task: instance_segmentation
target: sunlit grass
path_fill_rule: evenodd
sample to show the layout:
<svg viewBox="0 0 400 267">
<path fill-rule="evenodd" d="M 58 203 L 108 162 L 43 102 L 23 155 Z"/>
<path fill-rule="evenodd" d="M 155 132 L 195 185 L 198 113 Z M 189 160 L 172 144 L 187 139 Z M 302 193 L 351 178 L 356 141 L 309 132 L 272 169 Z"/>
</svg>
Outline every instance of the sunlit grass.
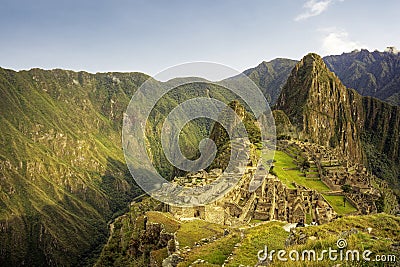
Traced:
<svg viewBox="0 0 400 267">
<path fill-rule="evenodd" d="M 199 219 L 195 219 L 195 220 L 184 222 L 183 221 L 180 228 L 177 232 L 177 239 L 181 247 L 193 247 L 195 243 L 199 241 L 204 238 L 209 238 L 213 236 L 222 236 L 224 229 L 225 228 L 221 225 L 208 222 Z"/>
<path fill-rule="evenodd" d="M 322 181 L 318 180 L 306 179 L 303 173 L 299 170 L 297 165 L 293 162 L 293 158 L 284 152 L 280 151 L 275 151 L 275 163 L 274 170 L 278 177 L 284 184 L 290 188 L 295 188 L 292 182 L 320 192 L 325 192 L 330 190 Z"/>
<path fill-rule="evenodd" d="M 329 203 L 333 208 L 335 212 L 339 215 L 343 215 L 348 214 L 354 212 L 358 211 L 357 210 L 350 202 L 346 201 L 344 206 L 344 196 L 340 196 L 324 195 L 324 197 Z"/>
</svg>

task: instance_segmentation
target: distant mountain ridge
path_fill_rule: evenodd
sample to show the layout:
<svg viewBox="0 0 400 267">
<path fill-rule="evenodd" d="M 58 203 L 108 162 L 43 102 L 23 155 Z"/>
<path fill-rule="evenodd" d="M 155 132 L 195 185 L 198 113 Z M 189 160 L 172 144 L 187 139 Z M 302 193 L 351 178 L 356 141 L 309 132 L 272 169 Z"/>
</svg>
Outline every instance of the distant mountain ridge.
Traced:
<svg viewBox="0 0 400 267">
<path fill-rule="evenodd" d="M 335 73 L 346 87 L 355 89 L 359 93 L 364 96 L 371 96 L 395 105 L 400 105 L 400 54 L 388 50 L 385 52 L 374 51 L 374 53 L 364 49 L 360 51 L 354 51 L 350 53 L 344 53 L 340 55 L 328 56 L 323 58 L 329 69 Z M 282 89 L 291 71 L 298 61 L 284 58 L 280 58 L 267 62 L 263 62 L 253 68 L 244 71 L 243 73 L 252 79 L 261 89 L 272 106 L 275 104 Z"/>
<path fill-rule="evenodd" d="M 395 50 L 386 50 L 386 52 L 380 52 L 378 51 L 370 52 L 364 49 L 360 51 L 354 51 L 350 53 L 345 53 L 341 55 L 331 56 L 324 57 L 324 60 L 330 70 L 336 73 L 346 87 L 356 89 L 361 95 L 374 97 L 385 101 L 395 105 L 400 105 L 400 56 Z"/>
<path fill-rule="evenodd" d="M 268 62 L 264 61 L 257 66 L 253 68 L 244 71 L 243 73 L 249 77 L 262 91 L 269 103 L 276 103 L 282 88 L 286 81 L 290 73 L 290 72 L 297 63 L 297 61 L 295 60 L 280 58 L 278 58 Z"/>
</svg>

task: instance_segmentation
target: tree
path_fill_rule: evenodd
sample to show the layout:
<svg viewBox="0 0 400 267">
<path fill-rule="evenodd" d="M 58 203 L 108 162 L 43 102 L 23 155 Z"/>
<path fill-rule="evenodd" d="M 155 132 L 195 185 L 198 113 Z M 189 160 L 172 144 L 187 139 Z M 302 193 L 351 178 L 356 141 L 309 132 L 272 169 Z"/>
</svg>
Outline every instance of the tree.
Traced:
<svg viewBox="0 0 400 267">
<path fill-rule="evenodd" d="M 345 184 L 341 186 L 341 190 L 342 189 L 344 193 L 348 193 L 351 192 L 352 188 L 349 184 Z"/>
<path fill-rule="evenodd" d="M 304 171 L 302 172 L 306 172 L 310 167 L 310 162 L 306 159 L 304 159 L 301 164 L 301 169 Z"/>
</svg>

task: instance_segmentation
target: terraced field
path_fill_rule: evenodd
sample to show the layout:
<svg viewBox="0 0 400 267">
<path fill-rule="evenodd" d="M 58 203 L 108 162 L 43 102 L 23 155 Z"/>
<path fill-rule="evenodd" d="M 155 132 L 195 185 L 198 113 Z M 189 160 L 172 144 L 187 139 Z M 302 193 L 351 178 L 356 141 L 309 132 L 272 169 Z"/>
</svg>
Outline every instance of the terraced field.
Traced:
<svg viewBox="0 0 400 267">
<path fill-rule="evenodd" d="M 350 250 L 357 249 L 361 251 L 368 249 L 372 251 L 371 258 L 376 254 L 384 254 L 388 255 L 397 254 L 393 250 L 392 245 L 400 241 L 400 237 L 396 233 L 400 227 L 400 218 L 385 214 L 374 214 L 376 215 L 354 216 L 348 216 L 323 225 L 301 228 L 293 235 L 285 231 L 282 227 L 285 223 L 277 222 L 267 222 L 243 228 L 230 228 L 230 234 L 205 245 L 191 248 L 189 252 L 183 253 L 183 261 L 179 263 L 178 267 L 186 267 L 190 266 L 203 267 L 215 267 L 223 265 L 227 267 L 254 266 L 258 261 L 257 253 L 267 246 L 269 251 L 274 250 L 286 249 L 287 251 L 295 250 L 300 252 L 307 249 L 313 249 L 318 253 L 330 246 L 334 249 L 337 247 L 336 241 L 344 236 L 348 244 L 346 249 Z M 283 262 L 277 261 L 276 254 L 270 266 L 331 266 L 342 263 L 338 260 L 333 262 L 327 260 L 315 262 L 310 261 L 300 262 L 292 262 L 294 261 Z M 297 241 L 288 245 L 287 241 L 289 237 L 293 240 L 298 240 L 299 236 L 303 236 L 306 239 L 304 244 L 298 244 Z M 364 263 L 356 266 L 376 266 Z M 368 233 L 367 228 L 373 229 Z"/>
<path fill-rule="evenodd" d="M 302 172 L 296 163 L 296 160 L 299 161 L 305 160 L 299 155 L 301 153 L 292 146 L 289 151 L 290 155 L 285 152 L 277 150 L 275 153 L 275 161 L 273 170 L 277 176 L 284 184 L 290 188 L 295 188 L 294 183 L 308 188 L 313 189 L 323 194 L 324 197 L 329 203 L 338 215 L 343 215 L 350 214 L 357 211 L 355 207 L 348 202 L 344 205 L 343 196 L 337 196 L 327 195 L 330 191 L 329 187 L 324 184 L 320 179 L 315 164 L 311 163 L 309 168 L 306 172 Z M 294 156 L 298 159 L 295 159 L 291 156 Z"/>
<path fill-rule="evenodd" d="M 308 188 L 314 189 L 320 192 L 326 192 L 330 190 L 319 178 L 314 178 L 312 179 L 306 178 L 304 173 L 300 171 L 299 167 L 294 163 L 294 159 L 290 156 L 284 152 L 280 151 L 275 151 L 275 165 L 274 170 L 278 177 L 284 184 L 290 188 L 295 188 L 293 184 L 294 183 L 304 186 Z M 311 173 L 315 173 L 314 169 L 310 169 Z"/>
</svg>

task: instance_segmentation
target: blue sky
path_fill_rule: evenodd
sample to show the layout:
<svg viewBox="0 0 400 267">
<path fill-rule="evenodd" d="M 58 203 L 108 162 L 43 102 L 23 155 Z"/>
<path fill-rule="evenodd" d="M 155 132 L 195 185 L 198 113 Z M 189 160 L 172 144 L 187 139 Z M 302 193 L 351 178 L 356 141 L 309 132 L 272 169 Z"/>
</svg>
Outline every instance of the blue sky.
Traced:
<svg viewBox="0 0 400 267">
<path fill-rule="evenodd" d="M 279 1 L 257 0 L 253 1 L 219 0 L 161 0 L 157 1 L 147 0 L 86 1 L 28 0 L 0 0 L 0 66 L 17 70 L 38 67 L 47 69 L 60 68 L 93 72 L 114 71 L 139 71 L 152 75 L 170 66 L 190 61 L 209 61 L 225 64 L 241 71 L 277 57 L 299 59 L 309 52 L 316 52 L 322 55 L 337 54 L 359 48 L 383 50 L 387 45 L 400 47 L 400 33 L 399 20 L 400 1 L 396 0 L 377 1 L 371 0 L 283 0 Z"/>
</svg>

